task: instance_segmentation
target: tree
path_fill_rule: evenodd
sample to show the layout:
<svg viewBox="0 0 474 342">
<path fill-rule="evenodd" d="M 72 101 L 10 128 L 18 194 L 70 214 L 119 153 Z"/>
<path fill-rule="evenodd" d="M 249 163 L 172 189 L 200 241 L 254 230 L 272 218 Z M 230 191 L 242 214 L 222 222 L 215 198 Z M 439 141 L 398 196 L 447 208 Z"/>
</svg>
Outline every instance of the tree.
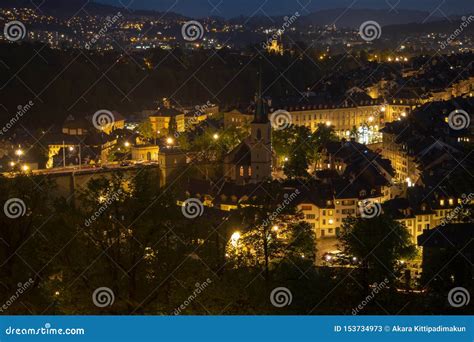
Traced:
<svg viewBox="0 0 474 342">
<path fill-rule="evenodd" d="M 150 121 L 150 120 L 147 119 L 145 120 L 139 124 L 138 129 L 139 132 L 141 136 L 150 142 L 151 141 L 157 137 L 157 132 L 154 132 L 153 129 L 152 125 Z"/>
<path fill-rule="evenodd" d="M 43 279 L 49 276 L 45 265 L 52 256 L 45 247 L 51 241 L 50 236 L 46 231 L 46 226 L 54 215 L 51 197 L 54 186 L 50 179 L 44 176 L 33 176 L 19 175 L 12 178 L 6 178 L 0 175 L 0 201 L 2 209 L 0 221 L 0 301 L 4 304 L 9 297 L 15 294 L 20 284 L 24 284 L 31 278 L 33 283 L 28 290 L 27 296 L 21 299 L 26 302 L 31 296 L 31 289 L 40 287 Z M 11 312 L 23 308 L 19 300 L 12 303 Z M 56 235 L 62 235 L 63 231 L 57 231 Z M 35 299 L 40 300 L 38 291 Z"/>
<path fill-rule="evenodd" d="M 416 247 L 412 244 L 410 235 L 406 227 L 389 216 L 383 214 L 370 219 L 350 217 L 344 220 L 339 238 L 343 251 L 348 255 L 357 257 L 360 262 L 359 268 L 361 271 L 362 283 L 367 294 L 369 290 L 369 285 L 373 282 L 379 282 L 386 278 L 394 280 L 399 276 L 403 266 L 402 260 L 407 260 L 413 258 L 416 254 Z"/>
<path fill-rule="evenodd" d="M 300 261 L 314 263 L 315 247 L 315 237 L 310 225 L 301 221 L 302 217 L 296 210 L 293 200 L 299 195 L 299 190 L 285 196 L 280 183 L 274 182 L 265 184 L 266 190 L 258 197 L 253 199 L 238 211 L 241 218 L 242 231 L 234 232 L 229 241 L 227 248 L 227 254 L 229 258 L 237 267 L 247 266 L 263 268 L 265 279 L 269 280 L 270 270 L 279 264 L 290 260 L 294 263 Z"/>
<path fill-rule="evenodd" d="M 334 131 L 334 126 L 329 126 L 325 124 L 319 123 L 314 134 L 315 138 L 316 143 L 317 142 L 318 146 L 323 146 L 332 141 L 336 141 L 338 140 L 336 135 Z"/>
<path fill-rule="evenodd" d="M 275 151 L 280 160 L 283 160 L 284 164 L 284 173 L 289 178 L 303 178 L 308 177 L 308 166 L 317 159 L 318 146 L 315 140 L 315 136 L 311 133 L 310 129 L 304 126 L 296 126 L 292 125 L 285 129 L 274 132 L 272 142 Z"/>
</svg>

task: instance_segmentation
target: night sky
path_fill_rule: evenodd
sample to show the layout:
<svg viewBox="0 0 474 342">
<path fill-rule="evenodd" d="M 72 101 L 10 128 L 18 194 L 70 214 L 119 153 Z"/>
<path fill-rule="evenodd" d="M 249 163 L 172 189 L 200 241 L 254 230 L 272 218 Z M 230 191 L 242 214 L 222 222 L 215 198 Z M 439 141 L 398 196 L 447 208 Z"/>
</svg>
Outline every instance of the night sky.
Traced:
<svg viewBox="0 0 474 342">
<path fill-rule="evenodd" d="M 303 15 L 308 13 L 301 9 L 301 5 L 306 6 L 308 3 L 307 10 L 311 12 L 323 9 L 345 8 L 351 6 L 358 9 L 365 8 L 384 9 L 389 10 L 394 6 L 398 9 L 411 9 L 428 11 L 430 12 L 435 11 L 441 16 L 441 11 L 446 14 L 459 14 L 474 13 L 474 0 L 97 0 L 95 1 L 119 6 L 129 6 L 135 9 L 152 9 L 160 11 L 166 11 L 168 10 L 193 17 L 201 17 L 213 15 L 225 17 L 234 17 L 240 15 L 251 15 L 256 12 L 264 2 L 263 11 L 269 15 L 280 15 L 293 13 L 299 10 Z M 219 4 L 217 8 L 213 10 L 213 5 Z"/>
</svg>

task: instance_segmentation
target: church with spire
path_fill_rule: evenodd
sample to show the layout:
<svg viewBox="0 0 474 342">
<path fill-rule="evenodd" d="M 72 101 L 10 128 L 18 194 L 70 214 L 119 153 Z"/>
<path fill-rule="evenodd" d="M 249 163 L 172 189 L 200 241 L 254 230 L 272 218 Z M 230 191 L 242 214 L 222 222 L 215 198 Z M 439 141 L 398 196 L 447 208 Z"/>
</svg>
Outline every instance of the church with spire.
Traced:
<svg viewBox="0 0 474 342">
<path fill-rule="evenodd" d="M 270 179 L 272 174 L 272 161 L 273 157 L 272 146 L 272 133 L 271 124 L 268 118 L 268 107 L 262 95 L 262 77 L 260 71 L 259 76 L 259 83 L 258 90 L 255 101 L 255 107 L 254 118 L 250 125 L 251 129 L 251 134 L 245 139 L 225 157 L 224 166 L 224 175 L 226 179 L 239 185 L 258 183 Z"/>
</svg>

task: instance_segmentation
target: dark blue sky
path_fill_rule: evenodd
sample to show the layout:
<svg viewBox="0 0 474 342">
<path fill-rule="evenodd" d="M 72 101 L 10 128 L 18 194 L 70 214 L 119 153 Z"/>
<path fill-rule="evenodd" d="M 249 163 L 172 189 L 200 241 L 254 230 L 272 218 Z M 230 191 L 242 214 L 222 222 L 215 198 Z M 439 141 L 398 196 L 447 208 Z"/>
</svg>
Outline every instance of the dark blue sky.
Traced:
<svg viewBox="0 0 474 342">
<path fill-rule="evenodd" d="M 232 17 L 240 15 L 251 15 L 263 4 L 262 10 L 269 15 L 279 15 L 293 13 L 298 10 L 301 14 L 308 14 L 300 7 L 308 4 L 307 8 L 310 12 L 323 9 L 344 8 L 348 7 L 352 4 L 352 8 L 364 8 L 385 9 L 390 10 L 391 5 L 399 9 L 412 9 L 428 11 L 444 12 L 446 14 L 465 14 L 474 12 L 474 0 L 95 0 L 99 2 L 120 6 L 129 6 L 136 9 L 152 9 L 160 11 L 166 11 L 168 10 L 186 15 L 192 17 L 200 17 L 214 15 L 228 17 Z M 213 5 L 219 4 L 217 8 L 213 12 Z"/>
</svg>

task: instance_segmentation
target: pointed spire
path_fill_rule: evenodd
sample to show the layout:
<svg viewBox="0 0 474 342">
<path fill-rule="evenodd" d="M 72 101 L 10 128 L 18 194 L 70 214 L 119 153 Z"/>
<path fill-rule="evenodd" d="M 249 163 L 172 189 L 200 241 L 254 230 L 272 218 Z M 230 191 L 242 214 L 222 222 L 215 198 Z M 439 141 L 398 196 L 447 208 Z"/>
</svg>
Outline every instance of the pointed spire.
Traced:
<svg viewBox="0 0 474 342">
<path fill-rule="evenodd" d="M 261 61 L 260 59 L 258 74 L 258 87 L 256 97 L 255 106 L 254 123 L 264 123 L 268 122 L 267 110 L 265 102 L 263 99 L 263 90 L 262 92 L 263 87 L 262 83 L 264 82 L 262 81 L 263 75 L 263 70 Z"/>
</svg>

